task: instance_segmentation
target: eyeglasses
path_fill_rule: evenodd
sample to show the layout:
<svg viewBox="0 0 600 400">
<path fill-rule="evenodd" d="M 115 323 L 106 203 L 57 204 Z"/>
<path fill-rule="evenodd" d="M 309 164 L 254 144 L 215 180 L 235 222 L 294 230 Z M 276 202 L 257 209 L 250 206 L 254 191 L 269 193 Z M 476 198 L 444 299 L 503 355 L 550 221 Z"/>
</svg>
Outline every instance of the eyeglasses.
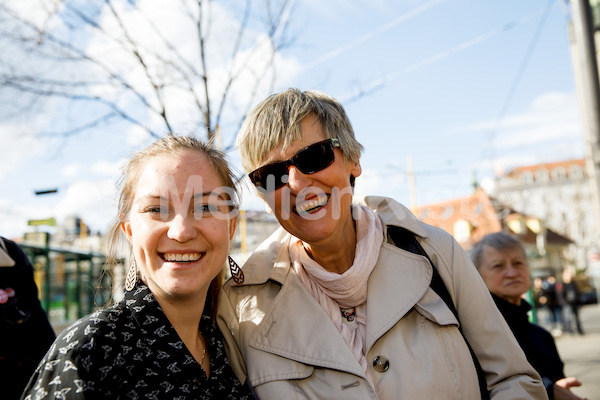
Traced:
<svg viewBox="0 0 600 400">
<path fill-rule="evenodd" d="M 293 165 L 304 174 L 313 174 L 326 168 L 334 162 L 335 158 L 334 149 L 340 147 L 340 141 L 336 138 L 331 138 L 308 146 L 301 150 L 288 160 L 265 165 L 255 170 L 249 174 L 249 178 L 255 186 L 262 188 L 268 191 L 273 191 L 279 189 L 287 183 L 289 168 Z"/>
</svg>

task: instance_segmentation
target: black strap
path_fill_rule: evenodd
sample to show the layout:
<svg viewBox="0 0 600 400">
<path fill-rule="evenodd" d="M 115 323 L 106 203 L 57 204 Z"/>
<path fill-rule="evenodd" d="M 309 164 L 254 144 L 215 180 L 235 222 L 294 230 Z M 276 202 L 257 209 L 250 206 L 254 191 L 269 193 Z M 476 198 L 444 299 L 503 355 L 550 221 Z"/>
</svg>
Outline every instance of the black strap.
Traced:
<svg viewBox="0 0 600 400">
<path fill-rule="evenodd" d="M 459 322 L 458 328 L 471 354 L 477 373 L 481 396 L 482 400 L 488 400 L 490 398 L 483 370 L 476 356 L 462 330 L 456 308 L 446 286 L 443 281 L 433 262 L 417 240 L 413 233 L 403 228 L 396 226 L 387 226 L 388 235 L 397 247 L 415 254 L 421 255 L 426 257 L 432 266 L 433 274 L 430 285 L 431 289 L 441 297 Z"/>
<path fill-rule="evenodd" d="M 254 400 L 258 400 L 258 397 L 254 390 L 253 386 L 252 386 L 248 377 L 245 379 L 244 386 L 248 392 L 249 396 L 248 395 L 248 399 Z"/>
</svg>

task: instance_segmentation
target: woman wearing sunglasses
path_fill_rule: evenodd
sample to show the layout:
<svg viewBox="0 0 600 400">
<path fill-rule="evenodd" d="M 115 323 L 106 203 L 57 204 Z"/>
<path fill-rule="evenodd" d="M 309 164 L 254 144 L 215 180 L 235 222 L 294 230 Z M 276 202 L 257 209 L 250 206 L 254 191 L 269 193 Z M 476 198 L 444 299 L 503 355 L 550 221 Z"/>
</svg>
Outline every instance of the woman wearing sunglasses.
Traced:
<svg viewBox="0 0 600 400">
<path fill-rule="evenodd" d="M 223 287 L 217 321 L 224 335 L 233 369 L 241 381 L 248 380 L 260 399 L 474 399 L 478 398 L 511 399 L 547 398 L 537 374 L 528 363 L 494 304 L 485 285 L 463 251 L 450 235 L 422 223 L 404 207 L 389 198 L 367 197 L 362 205 L 352 203 L 353 180 L 361 175 L 360 154 L 363 148 L 355 139 L 352 127 L 341 105 L 334 99 L 320 92 L 291 90 L 269 97 L 255 108 L 245 121 L 238 138 L 238 146 L 249 177 L 282 226 L 255 251 L 238 274 Z M 426 257 L 403 249 L 396 241 L 400 230 L 424 249 L 436 268 L 458 312 L 456 318 L 451 308 L 430 285 L 434 269 Z M 482 385 L 478 382 L 477 363 L 481 365 Z M 477 357 L 472 357 L 467 342 L 471 345 Z M 458 319 L 467 340 L 460 334 Z"/>
</svg>

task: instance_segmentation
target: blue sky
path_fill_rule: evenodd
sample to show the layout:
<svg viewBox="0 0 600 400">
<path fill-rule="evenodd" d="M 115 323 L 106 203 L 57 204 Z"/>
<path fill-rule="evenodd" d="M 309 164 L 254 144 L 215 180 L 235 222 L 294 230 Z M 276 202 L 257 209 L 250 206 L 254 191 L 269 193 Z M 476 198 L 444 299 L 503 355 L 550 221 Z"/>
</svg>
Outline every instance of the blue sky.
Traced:
<svg viewBox="0 0 600 400">
<path fill-rule="evenodd" d="M 279 55 L 276 92 L 292 87 L 323 90 L 342 101 L 352 122 L 358 139 L 366 147 L 362 159 L 363 175 L 357 179 L 356 193 L 391 196 L 408 205 L 410 194 L 406 171 L 407 157 L 412 157 L 415 171 L 417 203 L 421 205 L 471 194 L 474 175 L 481 182 L 488 182 L 496 174 L 521 165 L 583 157 L 583 137 L 567 32 L 569 8 L 563 0 L 541 1 L 506 0 L 499 2 L 467 0 L 378 0 L 367 2 L 340 0 L 296 0 L 289 33 L 296 41 Z M 114 189 L 120 163 L 133 151 L 149 143 L 152 139 L 128 125 L 120 124 L 63 139 L 41 138 L 35 134 L 36 127 L 61 125 L 65 118 L 77 118 L 78 108 L 59 109 L 37 116 L 35 120 L 0 122 L 0 235 L 17 238 L 30 229 L 27 220 L 78 214 L 95 230 L 102 230 L 108 225 L 116 206 Z M 223 124 L 223 141 L 230 143 L 238 123 L 233 117 Z M 227 18 L 235 18 L 236 0 L 215 3 Z M 250 209 L 262 209 L 261 202 L 248 190 L 243 205 Z M 60 193 L 35 197 L 34 190 L 58 187 Z M 231 161 L 241 169 L 236 150 L 230 152 Z"/>
</svg>

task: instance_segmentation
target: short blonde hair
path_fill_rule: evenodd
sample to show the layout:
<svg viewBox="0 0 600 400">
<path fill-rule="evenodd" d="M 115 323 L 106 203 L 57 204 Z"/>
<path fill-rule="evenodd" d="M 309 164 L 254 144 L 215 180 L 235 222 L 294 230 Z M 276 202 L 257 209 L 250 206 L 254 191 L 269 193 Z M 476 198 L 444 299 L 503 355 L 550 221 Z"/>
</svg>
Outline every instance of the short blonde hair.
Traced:
<svg viewBox="0 0 600 400">
<path fill-rule="evenodd" d="M 260 167 L 270 152 L 281 145 L 285 151 L 295 141 L 302 139 L 301 122 L 304 118 L 312 114 L 316 116 L 328 138 L 338 138 L 340 142 L 340 148 L 347 161 L 358 162 L 362 151 L 363 147 L 355 138 L 354 131 L 342 105 L 334 98 L 322 92 L 314 90 L 302 91 L 292 88 L 278 94 L 273 94 L 256 106 L 246 118 L 237 137 L 237 144 L 241 157 L 243 167 L 248 173 Z"/>
</svg>

